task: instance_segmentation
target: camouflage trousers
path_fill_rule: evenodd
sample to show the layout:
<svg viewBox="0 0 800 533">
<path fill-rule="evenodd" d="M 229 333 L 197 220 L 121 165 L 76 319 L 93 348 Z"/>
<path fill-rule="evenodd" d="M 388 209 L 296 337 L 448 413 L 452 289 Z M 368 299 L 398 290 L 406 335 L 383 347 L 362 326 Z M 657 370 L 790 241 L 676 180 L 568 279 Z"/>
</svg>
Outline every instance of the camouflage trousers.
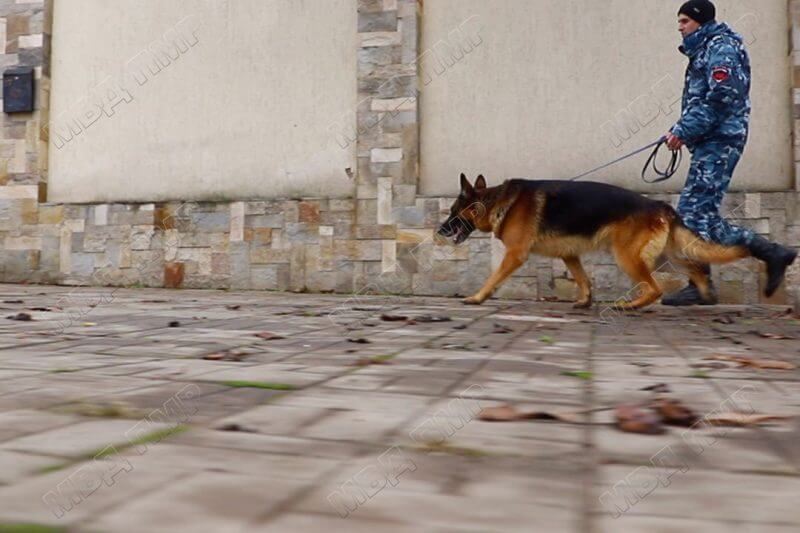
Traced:
<svg viewBox="0 0 800 533">
<path fill-rule="evenodd" d="M 748 245 L 755 236 L 751 231 L 732 225 L 725 220 L 720 213 L 723 198 L 728 188 L 735 169 L 742 155 L 743 146 L 714 142 L 697 145 L 693 149 L 691 167 L 677 209 L 679 215 L 687 227 L 706 240 L 727 246 Z"/>
</svg>

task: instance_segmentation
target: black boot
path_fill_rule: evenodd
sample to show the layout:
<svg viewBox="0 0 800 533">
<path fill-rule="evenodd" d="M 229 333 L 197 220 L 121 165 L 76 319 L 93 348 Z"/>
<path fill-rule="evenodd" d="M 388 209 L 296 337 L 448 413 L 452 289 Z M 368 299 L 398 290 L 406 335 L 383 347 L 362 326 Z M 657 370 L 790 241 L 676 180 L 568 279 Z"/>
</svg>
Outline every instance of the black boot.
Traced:
<svg viewBox="0 0 800 533">
<path fill-rule="evenodd" d="M 669 306 L 681 306 L 704 305 L 716 305 L 718 300 L 712 283 L 709 279 L 709 290 L 710 292 L 708 300 L 703 298 L 695 284 L 691 280 L 686 287 L 679 291 L 663 298 L 661 304 Z"/>
<path fill-rule="evenodd" d="M 794 262 L 797 256 L 797 251 L 768 241 L 762 237 L 756 236 L 748 247 L 750 254 L 754 257 L 766 263 L 768 276 L 767 285 L 765 289 L 765 295 L 770 298 L 781 284 L 784 278 L 786 269 Z"/>
<path fill-rule="evenodd" d="M 673 306 L 711 305 L 716 305 L 718 300 L 715 292 L 711 278 L 711 270 L 709 265 L 703 265 L 702 268 L 708 279 L 709 285 L 709 299 L 704 299 L 694 282 L 690 281 L 686 287 L 679 291 L 662 298 L 662 305 Z"/>
</svg>

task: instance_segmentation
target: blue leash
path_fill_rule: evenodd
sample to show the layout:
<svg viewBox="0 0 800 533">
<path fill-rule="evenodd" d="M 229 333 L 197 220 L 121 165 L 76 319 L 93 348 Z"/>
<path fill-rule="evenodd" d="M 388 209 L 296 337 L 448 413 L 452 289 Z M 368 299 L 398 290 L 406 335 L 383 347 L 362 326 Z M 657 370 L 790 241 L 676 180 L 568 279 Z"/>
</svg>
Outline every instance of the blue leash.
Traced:
<svg viewBox="0 0 800 533">
<path fill-rule="evenodd" d="M 666 142 L 666 135 L 658 140 L 608 163 L 593 169 L 570 179 L 567 181 L 574 181 L 609 167 L 630 158 L 651 148 L 655 147 L 647 161 L 642 171 L 642 178 L 646 183 L 651 184 L 658 183 L 670 179 L 677 171 L 682 161 L 683 154 L 682 150 L 672 152 L 670 160 L 666 167 L 662 170 L 658 168 L 656 162 L 658 154 L 661 148 Z M 653 170 L 657 176 L 655 179 L 649 180 L 646 175 L 651 163 Z"/>
</svg>

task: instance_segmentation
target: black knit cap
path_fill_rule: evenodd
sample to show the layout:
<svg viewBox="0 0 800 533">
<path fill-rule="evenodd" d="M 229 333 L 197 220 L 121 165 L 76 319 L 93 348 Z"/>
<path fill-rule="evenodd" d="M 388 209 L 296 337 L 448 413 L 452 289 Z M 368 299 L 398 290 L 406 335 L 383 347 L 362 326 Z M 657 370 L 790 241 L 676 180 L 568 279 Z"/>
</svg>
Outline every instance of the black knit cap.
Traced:
<svg viewBox="0 0 800 533">
<path fill-rule="evenodd" d="M 713 3 L 709 0 L 691 0 L 684 3 L 680 9 L 678 15 L 684 14 L 702 25 L 715 19 L 716 17 L 716 9 Z"/>
</svg>

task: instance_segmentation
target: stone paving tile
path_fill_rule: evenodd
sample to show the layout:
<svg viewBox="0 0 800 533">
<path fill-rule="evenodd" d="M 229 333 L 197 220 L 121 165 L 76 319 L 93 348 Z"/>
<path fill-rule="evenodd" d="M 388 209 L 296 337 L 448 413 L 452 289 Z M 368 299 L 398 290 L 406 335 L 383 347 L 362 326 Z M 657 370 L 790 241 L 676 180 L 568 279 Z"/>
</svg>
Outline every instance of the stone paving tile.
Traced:
<svg viewBox="0 0 800 533">
<path fill-rule="evenodd" d="M 263 382 L 288 385 L 300 387 L 327 380 L 329 376 L 325 374 L 318 374 L 309 372 L 277 370 L 273 368 L 271 364 L 242 366 L 204 373 L 198 378 L 204 381 L 222 382 L 227 381 L 242 381 Z"/>
<path fill-rule="evenodd" d="M 681 517 L 670 517 L 666 521 L 664 517 L 654 516 L 625 516 L 618 518 L 604 514 L 599 520 L 598 531 L 602 533 L 634 533 L 647 532 L 670 533 L 683 533 L 687 531 L 695 531 L 705 533 L 729 533 L 733 531 L 737 533 L 792 533 L 797 531 L 797 523 L 782 524 L 768 523 L 745 523 L 737 520 L 723 521 L 685 519 Z"/>
<path fill-rule="evenodd" d="M 33 435 L 10 440 L 0 444 L 0 450 L 8 450 L 44 454 L 66 457 L 80 457 L 88 453 L 98 452 L 110 445 L 120 445 L 127 444 L 131 439 L 141 435 L 134 429 L 138 421 L 124 420 L 94 420 L 47 431 Z M 148 423 L 147 428 L 148 432 L 167 429 L 170 425 L 158 423 Z"/>
<path fill-rule="evenodd" d="M 17 410 L 0 411 L 0 441 L 11 440 L 9 439 L 43 431 L 66 425 L 77 420 L 77 417 L 65 414 L 59 414 L 29 409 L 21 409 Z"/>
<path fill-rule="evenodd" d="M 437 529 L 422 528 L 418 525 L 409 522 L 403 523 L 381 520 L 364 520 L 351 517 L 345 520 L 337 516 L 304 512 L 306 513 L 286 513 L 267 524 L 258 527 L 258 531 L 281 533 L 287 532 L 326 533 L 345 529 L 350 533 L 374 533 L 378 531 L 388 533 L 410 533 L 433 532 Z M 455 531 L 452 529 L 442 529 L 438 531 Z"/>
<path fill-rule="evenodd" d="M 43 468 L 53 465 L 55 461 L 52 457 L 22 453 L 4 450 L 0 450 L 0 486 L 14 483 L 22 480 L 41 470 Z"/>
<path fill-rule="evenodd" d="M 178 481 L 173 470 L 150 470 L 131 462 L 131 471 L 117 470 L 112 478 L 106 465 L 90 462 L 70 466 L 64 469 L 28 478 L 19 483 L 0 488 L 0 523 L 30 523 L 50 525 L 60 527 L 71 526 L 80 531 L 87 530 L 82 526 L 75 526 L 88 519 L 93 519 L 126 502 L 134 501 L 143 495 L 172 484 Z M 70 480 L 79 479 L 89 480 L 83 485 Z M 138 517 L 130 516 L 128 521 L 135 524 Z M 107 479 L 111 480 L 112 484 L 103 483 Z"/>
<path fill-rule="evenodd" d="M 620 404 L 648 404 L 655 393 L 641 389 L 661 383 L 700 415 L 712 412 L 743 387 L 757 412 L 800 415 L 800 371 L 760 371 L 733 367 L 706 368 L 704 358 L 716 354 L 776 358 L 800 364 L 797 342 L 765 338 L 757 332 L 777 332 L 800 339 L 800 320 L 775 317 L 780 308 L 731 306 L 686 310 L 657 307 L 610 322 L 594 311 L 573 311 L 567 304 L 492 300 L 478 309 L 444 298 L 367 298 L 347 314 L 366 323 L 348 329 L 328 318 L 347 298 L 328 295 L 119 289 L 111 303 L 101 305 L 63 332 L 58 330 L 59 313 L 36 313 L 34 323 L 0 322 L 0 460 L 0 523 L 19 521 L 68 526 L 77 531 L 438 531 L 786 531 L 800 528 L 796 500 L 800 490 L 800 418 L 756 428 L 669 430 L 651 437 L 615 430 L 611 408 Z M 627 478 L 633 490 L 649 478 L 630 474 L 653 464 L 654 456 L 677 473 L 615 520 L 601 496 Z M 520 409 L 550 412 L 590 411 L 583 424 L 545 421 L 493 423 L 474 420 L 475 409 L 508 403 Z M 54 307 L 59 298 L 101 294 L 98 290 L 0 285 L 3 299 L 25 299 L 25 307 Z M 126 432 L 147 418 L 171 425 L 143 424 L 150 430 L 184 422 L 189 430 L 139 448 L 125 448 Z M 371 494 L 343 520 L 327 498 L 357 478 Z M 132 467 L 91 492 L 72 483 L 76 472 L 101 474 L 125 461 Z M 42 497 L 61 485 L 61 503 L 74 499 L 73 508 L 57 519 Z M 380 314 L 449 317 L 449 322 L 407 324 L 381 320 Z M 123 450 L 110 462 L 82 462 L 84 455 L 114 443 Z M 206 354 L 233 350 L 242 355 L 241 362 L 204 360 Z M 396 459 L 413 460 L 414 467 L 389 484 L 391 469 L 408 465 Z M 356 365 L 374 356 L 392 356 L 388 364 Z M 284 337 L 265 341 L 255 336 L 264 330 Z M 189 390 L 184 410 L 173 403 Z M 280 384 L 296 386 L 295 390 L 274 390 Z"/>
<path fill-rule="evenodd" d="M 310 483 L 328 471 L 339 465 L 340 461 L 336 459 L 269 454 L 264 452 L 227 450 L 224 454 L 212 448 L 203 448 L 190 444 L 182 444 L 166 441 L 149 448 L 146 453 L 140 456 L 134 451 L 124 451 L 123 455 L 129 458 L 131 462 L 149 469 L 167 469 L 189 474 L 204 471 L 226 473 L 259 477 L 270 480 L 275 479 Z"/>
<path fill-rule="evenodd" d="M 622 499 L 611 495 L 602 508 L 608 512 L 614 512 L 614 506 L 624 511 L 622 516 L 637 515 L 648 515 L 705 520 L 759 523 L 800 524 L 800 509 L 797 505 L 797 496 L 800 492 L 800 480 L 796 477 L 723 472 L 694 469 L 690 469 L 686 472 L 675 472 L 669 479 L 669 487 L 659 483 L 659 477 L 645 472 L 621 490 Z M 601 485 L 597 488 L 600 494 L 607 493 L 617 482 L 626 480 L 637 467 L 616 465 L 601 468 L 599 474 Z M 640 499 L 630 492 L 631 487 L 639 490 Z M 624 498 L 626 491 L 631 500 L 626 503 Z M 661 475 L 661 479 L 666 479 L 666 469 Z M 655 479 L 655 485 L 648 484 Z"/>
<path fill-rule="evenodd" d="M 301 486 L 300 482 L 280 479 L 270 479 L 269 486 L 264 486 L 264 477 L 214 472 L 201 472 L 129 502 L 87 524 L 86 528 L 91 531 L 135 532 L 165 530 L 179 532 L 214 532 L 239 530 L 243 524 L 255 521 L 292 496 Z"/>
<path fill-rule="evenodd" d="M 338 410 L 306 426 L 300 431 L 299 436 L 331 440 L 344 440 L 362 442 L 382 442 L 385 434 L 400 427 L 407 418 L 407 414 L 400 412 L 389 412 L 369 411 L 358 409 L 352 410 Z"/>
<path fill-rule="evenodd" d="M 350 458 L 366 449 L 366 445 L 356 446 L 349 442 L 322 441 L 315 439 L 291 437 L 261 433 L 234 431 L 211 430 L 198 427 L 190 432 L 170 437 L 169 442 L 194 446 L 211 448 L 217 450 L 224 456 L 225 450 L 239 450 L 290 456 L 313 457 L 344 459 Z"/>
<path fill-rule="evenodd" d="M 502 499 L 491 499 L 483 497 L 469 497 L 409 491 L 403 490 L 402 477 L 398 487 L 387 486 L 351 512 L 354 519 L 362 520 L 385 521 L 411 524 L 424 531 L 434 527 L 444 531 L 490 531 L 494 532 L 543 531 L 576 531 L 578 519 L 574 510 L 568 507 L 555 507 L 535 502 L 513 502 Z M 342 505 L 332 506 L 328 498 L 340 487 L 333 485 L 320 487 L 292 508 L 298 513 L 327 513 L 333 516 L 339 516 L 338 509 L 345 513 L 348 508 Z M 345 530 L 350 518 L 346 518 L 342 526 Z"/>
</svg>

